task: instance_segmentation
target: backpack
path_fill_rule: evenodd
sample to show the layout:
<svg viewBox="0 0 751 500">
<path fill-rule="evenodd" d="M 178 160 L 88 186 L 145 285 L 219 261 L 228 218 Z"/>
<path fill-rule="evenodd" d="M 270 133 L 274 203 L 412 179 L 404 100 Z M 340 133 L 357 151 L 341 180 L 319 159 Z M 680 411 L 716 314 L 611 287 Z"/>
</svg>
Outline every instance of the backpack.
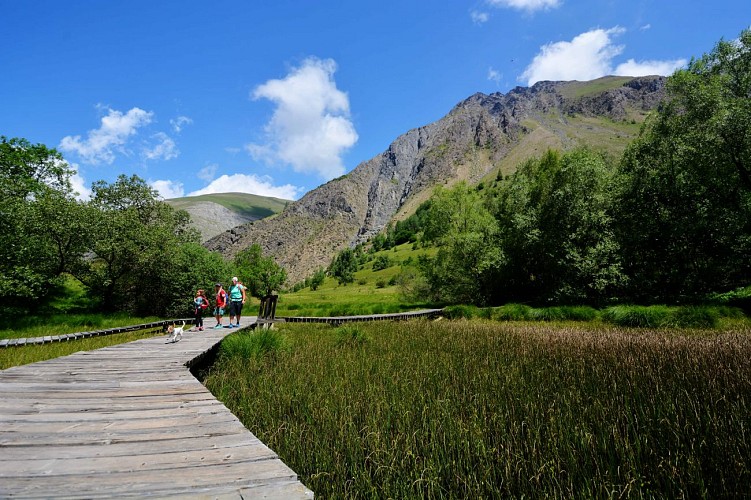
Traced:
<svg viewBox="0 0 751 500">
<path fill-rule="evenodd" d="M 208 299 L 204 297 L 201 298 L 203 299 L 200 306 L 203 311 L 209 307 Z"/>
</svg>

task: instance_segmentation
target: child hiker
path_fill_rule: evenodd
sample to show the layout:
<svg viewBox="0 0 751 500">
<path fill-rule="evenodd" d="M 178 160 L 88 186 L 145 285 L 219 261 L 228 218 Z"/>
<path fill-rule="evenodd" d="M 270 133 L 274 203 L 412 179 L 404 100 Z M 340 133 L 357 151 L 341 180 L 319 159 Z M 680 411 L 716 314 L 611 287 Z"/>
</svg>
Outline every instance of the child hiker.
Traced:
<svg viewBox="0 0 751 500">
<path fill-rule="evenodd" d="M 199 289 L 196 293 L 194 300 L 194 304 L 195 326 L 199 332 L 204 330 L 203 323 L 203 312 L 208 308 L 209 304 L 208 300 L 203 289 Z"/>
</svg>

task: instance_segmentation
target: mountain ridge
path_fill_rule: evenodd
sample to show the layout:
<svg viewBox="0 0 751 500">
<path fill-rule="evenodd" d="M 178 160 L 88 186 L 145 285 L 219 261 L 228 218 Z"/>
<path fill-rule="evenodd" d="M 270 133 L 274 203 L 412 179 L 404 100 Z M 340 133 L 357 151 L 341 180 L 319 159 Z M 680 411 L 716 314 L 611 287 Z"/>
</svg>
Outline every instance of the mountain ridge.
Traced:
<svg viewBox="0 0 751 500">
<path fill-rule="evenodd" d="M 583 144 L 618 156 L 638 132 L 639 125 L 664 97 L 664 77 L 607 77 L 587 82 L 539 82 L 531 87 L 517 87 L 507 93 L 475 94 L 458 103 L 446 116 L 432 123 L 410 130 L 396 138 L 385 151 L 360 164 L 348 174 L 328 182 L 309 192 L 271 219 L 252 221 L 220 233 L 206 242 L 205 247 L 231 257 L 254 242 L 286 268 L 291 283 L 299 282 L 319 267 L 327 267 L 334 255 L 343 249 L 366 241 L 380 231 L 399 214 L 408 214 L 439 185 L 449 186 L 463 180 L 475 185 L 487 176 L 512 173 L 520 163 L 533 156 L 540 156 L 547 148 L 569 149 Z"/>
</svg>

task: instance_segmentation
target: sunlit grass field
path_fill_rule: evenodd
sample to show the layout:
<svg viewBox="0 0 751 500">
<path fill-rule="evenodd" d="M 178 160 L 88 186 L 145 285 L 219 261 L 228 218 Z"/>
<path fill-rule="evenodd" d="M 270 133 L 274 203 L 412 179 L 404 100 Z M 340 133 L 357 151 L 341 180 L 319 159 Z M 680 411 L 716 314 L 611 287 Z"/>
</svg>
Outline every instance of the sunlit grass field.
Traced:
<svg viewBox="0 0 751 500">
<path fill-rule="evenodd" d="M 413 249 L 412 244 L 406 243 L 385 251 L 378 252 L 373 256 L 386 255 L 392 264 L 384 269 L 373 271 L 373 261 L 366 262 L 354 275 L 354 283 L 340 285 L 335 278 L 326 277 L 322 286 L 314 291 L 308 287 L 295 292 L 280 293 L 277 308 L 277 316 L 335 316 L 395 313 L 435 306 L 426 302 L 411 302 L 404 299 L 398 286 L 392 280 L 401 272 L 403 263 L 415 262 L 418 255 L 425 253 L 434 253 L 436 249 Z M 253 305 L 249 308 L 253 314 L 257 313 Z"/>
<path fill-rule="evenodd" d="M 320 498 L 500 498 L 504 497 L 565 498 L 595 497 L 731 498 L 747 496 L 751 477 L 751 327 L 712 330 L 627 328 L 585 323 L 444 320 L 362 324 L 336 328 L 314 325 L 279 325 L 277 330 L 234 334 L 223 340 L 218 361 L 205 379 L 206 386 L 236 414 L 251 431 L 276 452 Z"/>
</svg>

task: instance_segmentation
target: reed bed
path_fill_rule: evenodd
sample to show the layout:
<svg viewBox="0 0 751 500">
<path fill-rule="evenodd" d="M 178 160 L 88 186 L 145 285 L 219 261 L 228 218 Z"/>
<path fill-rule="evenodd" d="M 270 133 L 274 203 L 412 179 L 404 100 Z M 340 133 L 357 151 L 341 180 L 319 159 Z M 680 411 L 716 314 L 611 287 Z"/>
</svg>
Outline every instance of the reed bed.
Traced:
<svg viewBox="0 0 751 500">
<path fill-rule="evenodd" d="M 320 498 L 377 498 L 620 497 L 727 498 L 747 496 L 751 477 L 751 331 L 746 328 L 723 330 L 654 330 L 547 323 L 501 323 L 482 320 L 420 321 L 362 324 L 341 330 L 319 325 L 285 325 L 259 343 L 281 349 L 221 348 L 218 360 L 205 379 L 206 386 L 286 462 Z M 258 343 L 253 334 L 236 333 L 231 343 Z"/>
</svg>

